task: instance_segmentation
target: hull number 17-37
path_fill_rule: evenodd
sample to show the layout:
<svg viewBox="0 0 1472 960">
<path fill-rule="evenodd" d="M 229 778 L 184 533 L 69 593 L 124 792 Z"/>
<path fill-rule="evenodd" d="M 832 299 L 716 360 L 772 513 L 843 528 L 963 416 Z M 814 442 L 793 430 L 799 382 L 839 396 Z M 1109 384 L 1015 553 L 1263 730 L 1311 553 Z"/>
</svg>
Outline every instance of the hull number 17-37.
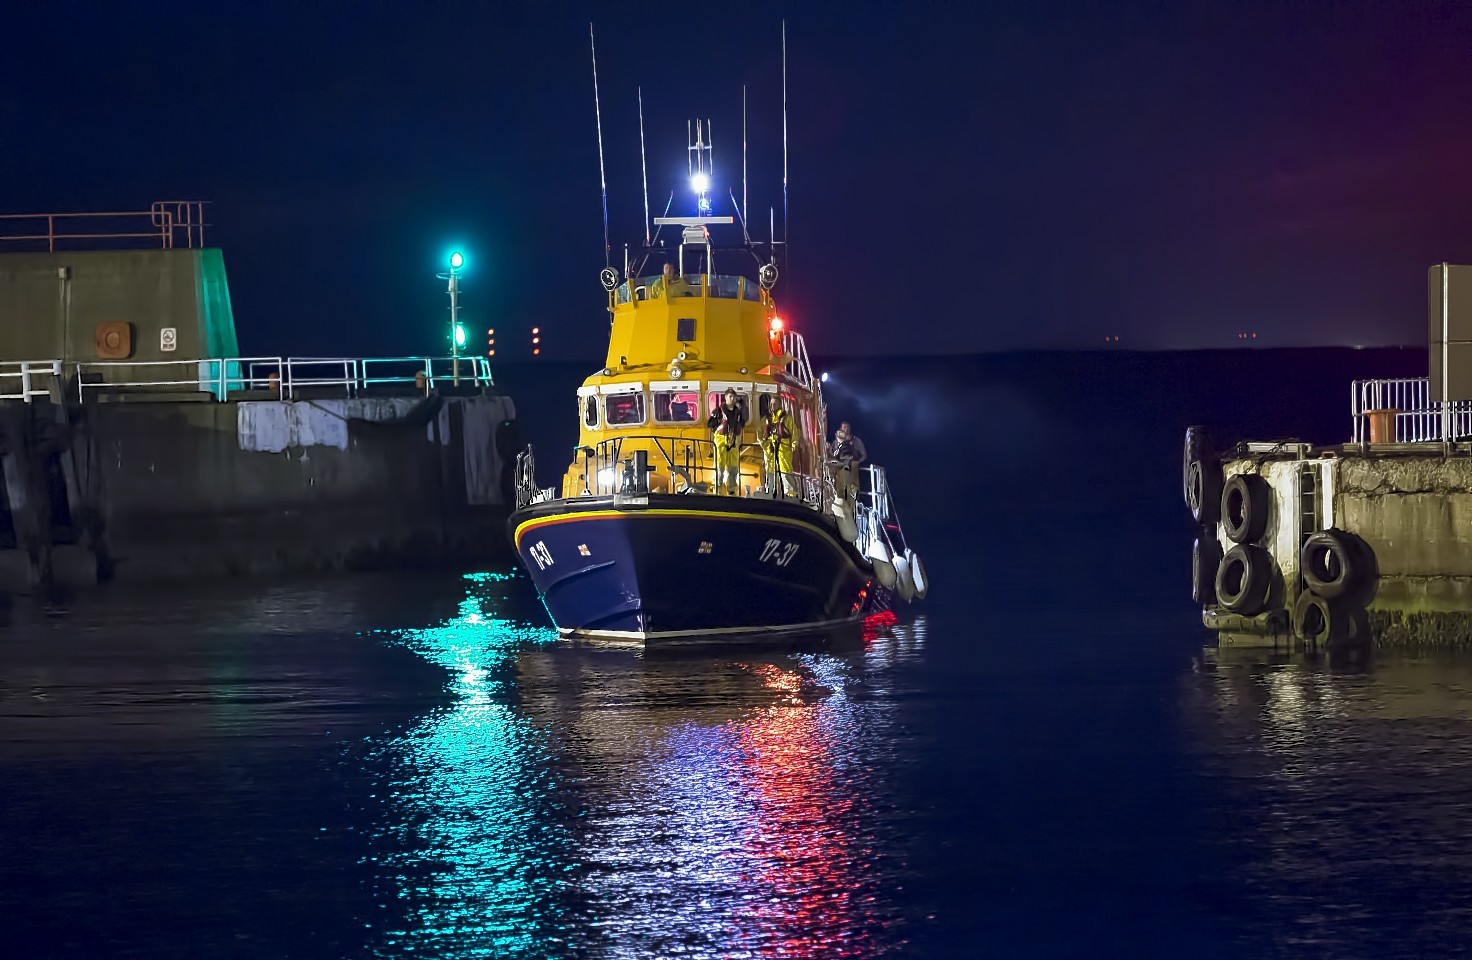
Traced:
<svg viewBox="0 0 1472 960">
<path fill-rule="evenodd" d="M 531 558 L 537 562 L 539 569 L 545 569 L 549 566 L 553 565 L 553 559 L 549 550 L 543 541 L 539 541 L 527 551 Z"/>
<path fill-rule="evenodd" d="M 797 553 L 800 545 L 795 543 L 789 543 L 776 539 L 768 539 L 764 545 L 760 555 L 760 562 L 771 562 L 780 567 L 787 567 Z"/>
</svg>

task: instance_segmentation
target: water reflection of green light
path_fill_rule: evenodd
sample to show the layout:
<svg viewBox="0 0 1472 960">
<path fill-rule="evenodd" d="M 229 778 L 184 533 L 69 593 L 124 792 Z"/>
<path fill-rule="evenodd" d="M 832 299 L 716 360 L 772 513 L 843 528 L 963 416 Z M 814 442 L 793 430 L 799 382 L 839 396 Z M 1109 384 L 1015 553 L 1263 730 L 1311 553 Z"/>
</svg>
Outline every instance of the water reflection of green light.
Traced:
<svg viewBox="0 0 1472 960">
<path fill-rule="evenodd" d="M 558 895 L 570 866 L 567 820 L 556 807 L 556 765 L 549 762 L 548 736 L 515 707 L 509 667 L 520 650 L 555 640 L 556 632 L 500 617 L 508 575 L 471 574 L 456 617 L 436 626 L 396 632 L 393 640 L 449 671 L 450 703 L 421 718 L 411 729 L 375 749 L 388 773 L 386 840 L 376 867 L 385 887 L 384 913 L 394 916 L 379 933 L 378 949 L 382 955 L 469 956 L 544 956 L 558 953 L 567 933 Z"/>
</svg>

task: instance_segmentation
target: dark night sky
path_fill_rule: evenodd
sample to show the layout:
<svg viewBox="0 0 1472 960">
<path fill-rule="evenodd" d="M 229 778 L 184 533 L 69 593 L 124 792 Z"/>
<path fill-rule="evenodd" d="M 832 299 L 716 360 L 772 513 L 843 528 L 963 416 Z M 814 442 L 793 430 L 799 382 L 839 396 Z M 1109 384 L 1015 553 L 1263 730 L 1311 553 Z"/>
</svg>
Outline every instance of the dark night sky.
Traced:
<svg viewBox="0 0 1472 960">
<path fill-rule="evenodd" d="M 780 291 L 796 324 L 824 354 L 1100 347 L 1106 331 L 1135 349 L 1238 345 L 1237 330 L 1257 330 L 1259 345 L 1420 342 L 1427 265 L 1472 257 L 1472 9 L 1418 4 L 1173 5 L 883 6 L 836 2 L 792 8 L 729 4 L 720 16 L 691 13 L 710 4 L 595 8 L 614 243 L 641 235 L 635 85 L 644 85 L 653 204 L 683 179 L 685 118 L 714 117 L 718 167 L 739 190 L 740 85 L 750 85 L 753 212 L 780 203 L 779 19 L 789 19 L 793 268 Z M 473 335 L 493 324 L 507 356 L 534 323 L 546 329 L 551 357 L 600 357 L 606 328 L 596 279 L 601 235 L 586 10 L 385 4 L 222 7 L 11 5 L 0 67 L 0 206 L 9 212 L 142 207 L 155 198 L 210 198 L 245 351 L 302 354 L 420 352 L 443 346 L 443 285 L 432 276 L 452 242 L 473 256 L 464 297 Z"/>
</svg>

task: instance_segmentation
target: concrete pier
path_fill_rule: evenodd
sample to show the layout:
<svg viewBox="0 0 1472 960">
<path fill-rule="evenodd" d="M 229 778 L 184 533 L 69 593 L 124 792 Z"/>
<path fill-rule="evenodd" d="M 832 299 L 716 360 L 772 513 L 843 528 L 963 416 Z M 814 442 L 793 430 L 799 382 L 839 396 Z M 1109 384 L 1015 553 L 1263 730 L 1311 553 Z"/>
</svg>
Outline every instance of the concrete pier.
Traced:
<svg viewBox="0 0 1472 960">
<path fill-rule="evenodd" d="M 1315 642 L 1293 618 L 1314 588 L 1303 565 L 1315 533 L 1327 533 L 1346 546 L 1351 588 L 1327 600 L 1331 613 L 1345 622 L 1335 627 L 1334 641 L 1400 649 L 1472 649 L 1472 455 L 1443 456 L 1441 445 L 1346 445 L 1322 448 L 1299 444 L 1243 444 L 1218 464 L 1224 489 L 1236 475 L 1261 478 L 1248 511 L 1265 513 L 1243 539 L 1240 484 L 1236 506 L 1225 488 L 1220 506 L 1209 512 L 1202 534 L 1211 536 L 1225 556 L 1241 543 L 1244 551 L 1261 550 L 1271 565 L 1260 601 L 1232 602 L 1242 574 L 1216 566 L 1211 577 L 1201 574 L 1197 587 L 1209 592 L 1203 600 L 1203 623 L 1220 633 L 1223 645 L 1311 646 Z M 1322 576 L 1340 574 L 1336 566 Z"/>
<path fill-rule="evenodd" d="M 66 214 L 41 215 L 46 231 L 2 238 L 34 249 L 0 253 L 0 593 L 96 582 L 448 563 L 479 563 L 508 553 L 500 525 L 509 512 L 517 437 L 514 403 L 496 392 L 485 357 L 240 357 L 223 254 L 205 245 L 203 202 L 154 203 L 145 211 L 84 214 L 83 228 L 65 226 Z"/>
<path fill-rule="evenodd" d="M 60 580 L 87 580 L 88 564 L 71 555 L 79 550 L 93 557 L 92 577 L 134 580 L 477 562 L 502 557 L 511 467 L 517 445 L 514 404 L 505 396 L 464 397 L 405 397 L 300 401 L 116 403 L 73 407 L 65 436 L 51 449 L 24 442 L 9 443 L 3 454 L 7 499 L 0 526 L 14 532 L 0 546 L 0 589 L 27 591 L 50 577 L 56 546 L 65 546 Z M 8 404 L 8 424 L 47 422 L 55 412 L 48 403 Z M 52 503 L 65 504 L 67 530 L 56 536 Z M 20 441 L 32 435 L 19 426 L 10 433 Z M 49 473 L 47 465 L 62 461 L 69 469 Z"/>
</svg>

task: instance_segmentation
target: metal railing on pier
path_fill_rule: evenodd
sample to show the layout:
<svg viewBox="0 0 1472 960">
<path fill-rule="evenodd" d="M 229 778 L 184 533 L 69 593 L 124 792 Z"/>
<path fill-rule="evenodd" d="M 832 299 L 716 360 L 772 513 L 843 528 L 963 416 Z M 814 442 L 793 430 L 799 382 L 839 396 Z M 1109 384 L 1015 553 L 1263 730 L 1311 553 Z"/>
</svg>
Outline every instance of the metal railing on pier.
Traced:
<svg viewBox="0 0 1472 960">
<path fill-rule="evenodd" d="M 148 241 L 162 249 L 185 248 L 204 248 L 205 208 L 209 201 L 171 201 L 152 202 L 149 210 L 72 212 L 68 213 L 0 214 L 0 242 L 40 247 L 43 241 L 47 252 L 96 246 L 96 241 Z M 86 241 L 74 246 L 68 241 Z"/>
<path fill-rule="evenodd" d="M 302 358 L 263 357 L 235 357 L 218 359 L 93 361 L 66 363 L 60 360 L 30 361 L 0 361 L 0 400 L 30 401 L 47 395 L 52 386 L 65 383 L 78 402 L 86 402 L 89 396 L 204 394 L 218 401 L 251 397 L 292 400 L 302 395 L 356 397 L 376 392 L 410 391 L 426 395 L 438 388 L 460 385 L 482 390 L 494 386 L 489 360 L 483 357 Z"/>
<path fill-rule="evenodd" d="M 0 400 L 18 399 L 30 403 L 34 398 L 47 396 L 53 383 L 59 383 L 63 365 L 57 360 L 41 361 L 0 361 Z"/>
<path fill-rule="evenodd" d="M 1394 422 L 1388 436 L 1375 437 L 1377 442 L 1412 443 L 1440 443 L 1447 439 L 1464 440 L 1472 437 L 1472 401 L 1454 401 L 1444 411 L 1441 401 L 1432 399 L 1429 377 L 1355 380 L 1351 387 L 1352 443 L 1366 443 L 1372 439 L 1371 418 L 1378 416 Z"/>
</svg>

